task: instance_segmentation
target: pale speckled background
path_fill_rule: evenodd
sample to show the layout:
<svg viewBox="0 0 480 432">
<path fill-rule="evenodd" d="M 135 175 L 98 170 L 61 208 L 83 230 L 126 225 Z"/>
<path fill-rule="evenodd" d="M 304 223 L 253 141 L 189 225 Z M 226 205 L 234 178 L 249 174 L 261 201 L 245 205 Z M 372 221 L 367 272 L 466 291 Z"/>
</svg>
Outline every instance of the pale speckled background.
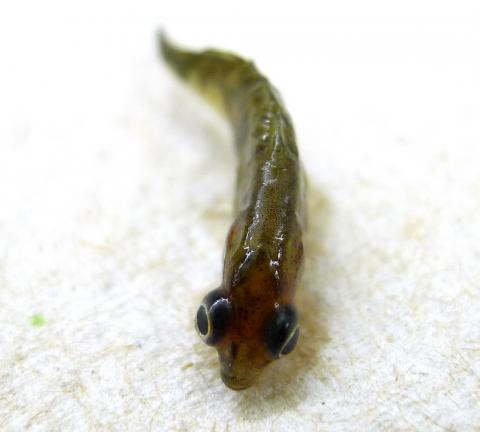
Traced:
<svg viewBox="0 0 480 432">
<path fill-rule="evenodd" d="M 182 2 L 18 2 L 1 5 L 0 9 L 0 431 L 142 430 L 243 431 L 257 430 L 356 431 L 480 431 L 480 35 L 478 2 L 404 1 L 261 3 Z M 235 163 L 229 127 L 171 76 L 156 58 L 152 34 L 162 24 L 174 39 L 196 48 L 208 45 L 229 48 L 253 59 L 281 90 L 296 125 L 299 145 L 309 177 L 310 227 L 307 237 L 308 259 L 298 301 L 302 316 L 303 335 L 295 353 L 272 366 L 254 388 L 238 394 L 225 388 L 219 379 L 215 352 L 202 344 L 192 328 L 193 314 L 202 295 L 219 283 L 224 238 L 230 222 Z M 44 325 L 31 325 L 35 313 L 44 316 Z"/>
</svg>

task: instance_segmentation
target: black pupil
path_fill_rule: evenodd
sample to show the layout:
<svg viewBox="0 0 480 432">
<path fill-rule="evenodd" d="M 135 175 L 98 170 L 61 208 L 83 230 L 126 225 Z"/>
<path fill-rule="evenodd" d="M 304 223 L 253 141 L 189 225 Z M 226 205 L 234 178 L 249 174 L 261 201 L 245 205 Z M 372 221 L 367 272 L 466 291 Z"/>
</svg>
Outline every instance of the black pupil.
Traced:
<svg viewBox="0 0 480 432">
<path fill-rule="evenodd" d="M 205 336 L 208 332 L 208 319 L 206 311 L 204 306 L 203 305 L 198 308 L 196 317 L 197 327 L 202 336 Z"/>
<path fill-rule="evenodd" d="M 268 321 L 265 328 L 264 341 L 269 352 L 273 358 L 279 358 L 279 356 L 288 354 L 293 350 L 298 339 L 298 316 L 295 308 L 291 305 L 281 305 L 275 310 L 273 315 Z"/>
<path fill-rule="evenodd" d="M 281 355 L 286 355 L 293 351 L 297 343 L 299 336 L 299 330 L 298 327 L 294 334 L 285 345 L 283 348 L 282 352 L 281 350 Z"/>
</svg>

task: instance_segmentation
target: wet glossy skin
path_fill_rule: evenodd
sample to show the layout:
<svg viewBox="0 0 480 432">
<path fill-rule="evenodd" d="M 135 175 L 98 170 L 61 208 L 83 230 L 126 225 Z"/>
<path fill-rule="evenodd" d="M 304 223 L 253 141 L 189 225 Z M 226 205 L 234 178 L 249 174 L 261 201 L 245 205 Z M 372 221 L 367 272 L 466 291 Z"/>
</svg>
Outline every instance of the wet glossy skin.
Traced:
<svg viewBox="0 0 480 432">
<path fill-rule="evenodd" d="M 221 286 L 207 295 L 196 316 L 196 329 L 205 342 L 216 347 L 220 358 L 222 380 L 231 388 L 237 390 L 250 386 L 265 366 L 293 349 L 298 337 L 298 320 L 293 301 L 303 257 L 302 234 L 305 220 L 304 193 L 304 180 L 291 121 L 277 93 L 265 77 L 261 75 L 252 63 L 231 54 L 210 50 L 197 53 L 176 49 L 162 37 L 160 43 L 163 56 L 176 73 L 195 87 L 227 115 L 234 130 L 238 159 L 236 195 L 234 204 L 235 218 L 227 237 L 223 276 Z"/>
</svg>

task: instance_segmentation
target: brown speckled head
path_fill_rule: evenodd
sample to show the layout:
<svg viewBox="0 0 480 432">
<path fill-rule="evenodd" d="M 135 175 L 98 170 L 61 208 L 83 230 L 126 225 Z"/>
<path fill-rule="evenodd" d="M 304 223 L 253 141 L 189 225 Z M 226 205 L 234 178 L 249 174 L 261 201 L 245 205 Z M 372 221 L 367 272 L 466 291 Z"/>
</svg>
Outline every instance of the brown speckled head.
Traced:
<svg viewBox="0 0 480 432">
<path fill-rule="evenodd" d="M 209 293 L 204 299 L 197 313 L 196 322 L 197 331 L 207 344 L 215 346 L 219 355 L 222 379 L 227 386 L 235 390 L 240 390 L 248 387 L 255 381 L 262 369 L 270 363 L 293 350 L 299 337 L 298 319 L 295 307 L 291 303 L 293 293 L 289 290 L 281 289 L 274 267 L 264 253 L 254 253 L 234 275 L 225 281 L 229 285 L 228 289 L 220 288 Z"/>
</svg>

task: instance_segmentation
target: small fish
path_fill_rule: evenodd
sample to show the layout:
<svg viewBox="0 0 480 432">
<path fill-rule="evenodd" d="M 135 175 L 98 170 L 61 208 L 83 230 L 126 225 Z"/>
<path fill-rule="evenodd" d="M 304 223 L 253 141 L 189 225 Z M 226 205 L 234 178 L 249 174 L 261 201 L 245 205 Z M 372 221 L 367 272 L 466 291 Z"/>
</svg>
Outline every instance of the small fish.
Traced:
<svg viewBox="0 0 480 432">
<path fill-rule="evenodd" d="M 298 283 L 304 255 L 302 238 L 306 217 L 304 193 L 305 181 L 297 147 L 292 122 L 277 91 L 252 63 L 230 53 L 210 49 L 200 52 L 187 51 L 172 45 L 162 33 L 159 38 L 160 53 L 175 73 L 195 88 L 225 114 L 233 127 L 238 160 L 236 190 L 234 205 L 235 219 L 227 235 L 222 284 L 206 295 L 198 309 L 195 319 L 196 330 L 205 343 L 216 348 L 219 356 L 222 380 L 230 388 L 236 390 L 245 389 L 254 383 L 262 370 L 271 362 L 291 352 L 296 346 L 300 333 L 298 313 L 294 303 L 294 294 Z"/>
</svg>

